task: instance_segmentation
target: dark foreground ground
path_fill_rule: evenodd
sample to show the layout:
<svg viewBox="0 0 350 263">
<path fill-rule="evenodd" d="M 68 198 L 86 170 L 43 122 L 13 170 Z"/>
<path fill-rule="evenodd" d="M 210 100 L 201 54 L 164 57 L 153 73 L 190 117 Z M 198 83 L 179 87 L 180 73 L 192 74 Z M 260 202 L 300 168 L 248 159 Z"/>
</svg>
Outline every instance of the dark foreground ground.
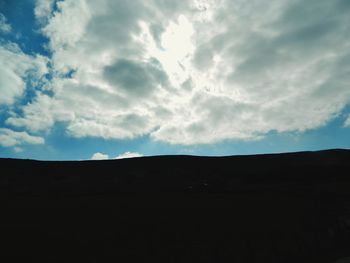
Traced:
<svg viewBox="0 0 350 263">
<path fill-rule="evenodd" d="M 0 242 L 0 261 L 39 262 L 191 262 L 283 263 L 312 262 L 322 263 L 335 262 L 350 256 L 350 151 L 342 150 L 267 155 L 212 158 L 206 157 L 176 156 L 153 157 L 107 161 L 61 162 L 43 162 L 27 160 L 0 159 Z"/>
</svg>

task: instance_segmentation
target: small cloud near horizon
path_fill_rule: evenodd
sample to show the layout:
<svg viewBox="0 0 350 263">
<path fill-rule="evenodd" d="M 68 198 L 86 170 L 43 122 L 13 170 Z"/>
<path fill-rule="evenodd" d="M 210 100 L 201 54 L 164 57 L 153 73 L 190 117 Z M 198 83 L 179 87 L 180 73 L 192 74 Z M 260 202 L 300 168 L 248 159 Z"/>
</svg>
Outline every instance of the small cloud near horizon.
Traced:
<svg viewBox="0 0 350 263">
<path fill-rule="evenodd" d="M 137 152 L 126 152 L 122 154 L 121 154 L 114 158 L 117 159 L 132 158 L 138 157 L 142 157 L 144 155 Z"/>
<path fill-rule="evenodd" d="M 98 153 L 94 153 L 91 158 L 91 160 L 105 160 L 109 159 L 109 156 L 106 154 L 102 154 L 104 153 L 96 152 Z"/>
<path fill-rule="evenodd" d="M 91 160 L 100 160 L 117 159 L 122 159 L 129 158 L 142 157 L 143 155 L 143 154 L 136 152 L 131 152 L 127 151 L 119 155 L 114 158 L 109 158 L 111 157 L 107 154 L 102 153 L 98 152 L 93 154 L 91 158 Z"/>
</svg>

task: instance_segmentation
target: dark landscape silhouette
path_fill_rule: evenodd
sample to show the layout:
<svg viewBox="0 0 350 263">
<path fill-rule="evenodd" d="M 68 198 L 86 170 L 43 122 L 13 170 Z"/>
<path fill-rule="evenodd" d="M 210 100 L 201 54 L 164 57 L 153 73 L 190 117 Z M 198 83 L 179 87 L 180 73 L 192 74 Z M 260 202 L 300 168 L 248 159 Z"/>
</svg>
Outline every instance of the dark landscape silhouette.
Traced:
<svg viewBox="0 0 350 263">
<path fill-rule="evenodd" d="M 248 262 L 261 263 L 333 262 L 350 256 L 350 150 L 326 150 L 328 151 L 222 157 L 161 156 L 99 161 L 43 161 L 8 159 L 0 159 L 1 171 L 0 182 L 2 210 L 0 229 L 2 245 L 1 254 L 15 260 L 42 262 Z"/>
</svg>

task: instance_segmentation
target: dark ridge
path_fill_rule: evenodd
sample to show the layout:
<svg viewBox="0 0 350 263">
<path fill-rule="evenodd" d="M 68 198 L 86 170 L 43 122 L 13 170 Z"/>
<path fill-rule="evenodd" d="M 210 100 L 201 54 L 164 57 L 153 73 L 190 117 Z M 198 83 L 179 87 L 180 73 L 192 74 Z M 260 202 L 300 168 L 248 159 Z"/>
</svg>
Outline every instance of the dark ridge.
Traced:
<svg viewBox="0 0 350 263">
<path fill-rule="evenodd" d="M 305 262 L 330 263 L 350 255 L 350 150 L 335 149 L 326 151 L 223 157 L 174 156 L 158 156 L 106 161 L 47 161 L 0 159 L 0 196 L 2 211 L 0 222 L 1 240 L 4 244 L 0 258 L 8 254 L 12 260 L 44 262 L 146 262 L 241 262 L 272 263 Z"/>
</svg>

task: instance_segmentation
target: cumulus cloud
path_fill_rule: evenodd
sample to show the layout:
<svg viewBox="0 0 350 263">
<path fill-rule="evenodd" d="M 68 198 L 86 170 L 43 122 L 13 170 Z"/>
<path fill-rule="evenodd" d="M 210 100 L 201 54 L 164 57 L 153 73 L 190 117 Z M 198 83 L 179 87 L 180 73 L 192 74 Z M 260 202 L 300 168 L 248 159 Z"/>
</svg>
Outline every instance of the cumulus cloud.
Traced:
<svg viewBox="0 0 350 263">
<path fill-rule="evenodd" d="M 47 59 L 39 55 L 35 56 L 31 56 L 23 53 L 17 45 L 13 43 L 6 44 L 0 45 L 0 95 L 0 104 L 13 104 L 16 98 L 21 96 L 25 90 L 26 84 L 26 78 L 30 78 L 32 83 L 41 79 L 46 72 L 47 74 Z"/>
<path fill-rule="evenodd" d="M 98 153 L 94 153 L 91 158 L 91 160 L 105 160 L 109 159 L 109 156 L 106 154 L 102 154 L 104 153 L 96 152 Z"/>
<path fill-rule="evenodd" d="M 133 158 L 139 157 L 142 157 L 143 155 L 139 153 L 135 152 L 127 152 L 123 153 L 119 155 L 116 157 L 114 158 L 117 159 Z"/>
<path fill-rule="evenodd" d="M 34 11 L 35 16 L 38 20 L 42 22 L 46 22 L 51 16 L 53 9 L 55 1 L 56 0 L 36 0 L 36 3 Z"/>
<path fill-rule="evenodd" d="M 97 137 L 121 139 L 150 135 L 153 139 L 176 144 L 198 144 L 218 142 L 226 139 L 249 140 L 259 139 L 270 131 L 284 132 L 297 131 L 301 132 L 323 126 L 338 115 L 350 101 L 350 27 L 350 6 L 347 0 L 316 0 L 304 1 L 272 0 L 267 4 L 261 1 L 223 0 L 199 0 L 177 1 L 167 0 L 133 1 L 117 0 L 67 0 L 57 2 L 57 9 L 48 19 L 41 32 L 49 39 L 54 75 L 49 85 L 54 96 L 39 95 L 32 103 L 22 108 L 23 115 L 15 115 L 7 120 L 8 124 L 36 131 L 48 129 L 59 121 L 65 123 L 67 134 L 76 137 Z M 5 101 L 10 101 L 24 89 L 16 88 Z M 1 79 L 15 79 L 10 73 Z M 37 1 L 37 10 L 41 10 L 42 1 Z M 7 84 L 17 82 L 8 80 Z"/>
<path fill-rule="evenodd" d="M 26 132 L 20 132 L 14 131 L 10 129 L 4 128 L 0 128 L 0 146 L 6 147 L 10 147 L 15 146 L 26 144 L 44 144 L 45 140 L 41 137 L 31 135 Z M 14 149 L 21 149 L 18 147 Z"/>
<path fill-rule="evenodd" d="M 7 20 L 5 16 L 1 13 L 0 14 L 0 33 L 7 33 L 11 32 L 12 28 L 10 24 L 7 23 Z"/>
</svg>

